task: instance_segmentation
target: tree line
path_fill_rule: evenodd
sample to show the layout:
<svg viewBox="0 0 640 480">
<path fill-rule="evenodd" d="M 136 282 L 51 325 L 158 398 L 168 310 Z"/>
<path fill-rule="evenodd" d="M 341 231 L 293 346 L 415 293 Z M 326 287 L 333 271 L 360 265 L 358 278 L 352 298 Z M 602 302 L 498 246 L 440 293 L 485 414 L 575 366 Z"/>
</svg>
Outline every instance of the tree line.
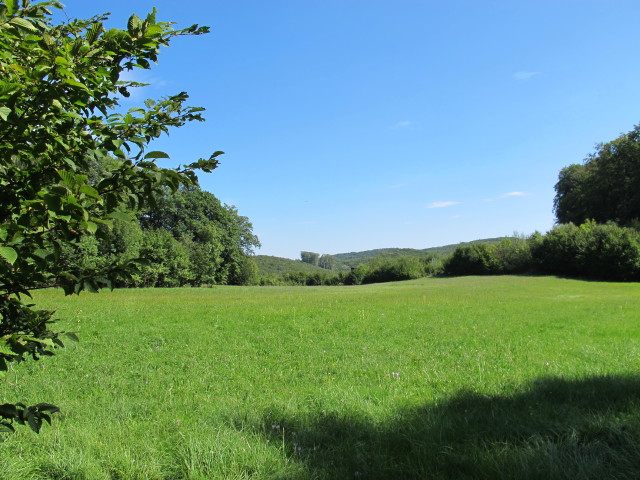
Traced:
<svg viewBox="0 0 640 480">
<path fill-rule="evenodd" d="M 556 194 L 553 206 L 558 225 L 544 235 L 535 233 L 526 239 L 504 241 L 497 244 L 476 244 L 459 248 L 443 263 L 443 273 L 452 275 L 471 274 L 531 273 L 561 275 L 603 280 L 640 281 L 640 126 L 636 126 L 629 132 L 621 135 L 611 142 L 599 144 L 594 153 L 590 155 L 580 164 L 572 164 L 562 169 L 555 187 Z"/>
<path fill-rule="evenodd" d="M 580 164 L 572 164 L 560 170 L 553 207 L 558 225 L 545 234 L 536 232 L 528 237 L 506 238 L 496 242 L 477 242 L 458 246 L 450 256 L 421 259 L 429 268 L 408 267 L 412 257 L 399 257 L 395 262 L 381 257 L 355 268 L 351 272 L 333 276 L 298 273 L 280 277 L 279 282 L 297 284 L 353 284 L 414 278 L 422 273 L 436 275 L 549 274 L 603 280 L 628 281 L 640 281 L 640 126 L 635 126 L 631 131 L 623 134 L 611 142 L 599 144 L 594 152 Z M 319 265 L 321 256 L 312 252 L 301 252 L 302 262 Z"/>
<path fill-rule="evenodd" d="M 169 287 L 214 285 L 219 284 L 242 285 L 252 283 L 257 274 L 257 268 L 251 258 L 254 248 L 261 246 L 259 240 L 252 232 L 252 226 L 247 217 L 239 215 L 235 207 L 224 205 L 212 194 L 194 185 L 181 187 L 175 191 L 165 188 L 156 196 L 153 207 L 149 207 L 138 213 L 124 213 L 115 219 L 111 228 L 100 226 L 103 231 L 101 236 L 85 235 L 77 242 L 63 245 L 60 262 L 67 271 L 77 274 L 101 270 L 109 265 L 117 264 L 139 259 L 136 270 L 128 276 L 117 279 L 113 285 L 117 287 Z"/>
</svg>

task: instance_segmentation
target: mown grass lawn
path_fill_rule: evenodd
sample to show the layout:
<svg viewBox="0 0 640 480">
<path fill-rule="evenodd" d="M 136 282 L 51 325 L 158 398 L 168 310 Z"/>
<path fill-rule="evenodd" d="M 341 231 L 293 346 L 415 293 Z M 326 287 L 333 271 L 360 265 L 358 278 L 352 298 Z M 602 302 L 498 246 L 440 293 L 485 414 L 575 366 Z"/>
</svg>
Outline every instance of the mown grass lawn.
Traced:
<svg viewBox="0 0 640 480">
<path fill-rule="evenodd" d="M 15 366 L 0 384 L 0 402 L 52 402 L 63 410 L 38 436 L 23 427 L 0 444 L 1 479 L 254 479 L 488 478 L 640 478 L 640 285 L 590 282 L 543 277 L 464 277 L 353 287 L 220 287 L 205 289 L 122 290 L 64 298 L 57 290 L 37 293 L 37 306 L 58 309 L 61 328 L 78 332 L 81 340 L 52 357 Z"/>
</svg>

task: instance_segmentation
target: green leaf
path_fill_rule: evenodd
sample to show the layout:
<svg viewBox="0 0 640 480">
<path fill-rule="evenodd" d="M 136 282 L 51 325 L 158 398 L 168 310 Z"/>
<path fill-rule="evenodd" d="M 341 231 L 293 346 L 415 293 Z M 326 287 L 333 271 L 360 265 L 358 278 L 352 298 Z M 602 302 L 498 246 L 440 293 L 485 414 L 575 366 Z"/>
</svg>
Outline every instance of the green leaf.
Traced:
<svg viewBox="0 0 640 480">
<path fill-rule="evenodd" d="M 94 188 L 89 185 L 85 184 L 80 187 L 80 193 L 82 193 L 88 196 L 97 199 L 101 198 L 100 197 L 99 192 Z"/>
<path fill-rule="evenodd" d="M 72 188 L 76 185 L 75 176 L 74 174 L 68 171 L 64 170 L 58 170 L 57 172 L 60 177 L 63 181 L 64 184 L 71 188 Z"/>
<path fill-rule="evenodd" d="M 0 95 L 5 95 L 14 91 L 20 88 L 22 84 L 5 82 L 0 82 Z"/>
<path fill-rule="evenodd" d="M 43 33 L 42 36 L 43 39 L 46 45 L 49 46 L 53 45 L 54 41 L 52 36 L 47 33 Z"/>
<path fill-rule="evenodd" d="M 120 220 L 125 222 L 129 222 L 133 219 L 133 215 L 124 212 L 118 211 L 116 211 L 109 214 L 108 217 L 114 219 Z"/>
<path fill-rule="evenodd" d="M 98 22 L 91 25 L 91 26 L 87 33 L 86 37 L 87 41 L 91 44 L 93 44 L 103 31 L 103 26 L 102 22 Z"/>
<path fill-rule="evenodd" d="M 58 56 L 55 58 L 55 62 L 57 65 L 68 66 L 70 65 L 69 61 L 65 58 L 60 56 Z"/>
<path fill-rule="evenodd" d="M 97 230 L 97 224 L 93 222 L 83 222 L 83 225 L 86 230 L 91 234 L 95 234 Z"/>
<path fill-rule="evenodd" d="M 128 32 L 132 36 L 138 33 L 137 30 L 139 30 L 142 24 L 142 22 L 140 18 L 135 14 L 134 14 L 129 18 L 127 26 Z"/>
<path fill-rule="evenodd" d="M 7 355 L 11 356 L 16 354 L 5 341 L 0 340 L 0 354 Z"/>
<path fill-rule="evenodd" d="M 6 107 L 0 107 L 0 118 L 2 118 L 6 122 L 9 115 L 12 111 L 10 108 Z"/>
<path fill-rule="evenodd" d="M 0 416 L 4 417 L 5 418 L 13 418 L 17 417 L 18 413 L 18 411 L 15 404 L 3 404 L 1 405 L 0 406 Z"/>
<path fill-rule="evenodd" d="M 89 91 L 87 87 L 83 84 L 77 81 L 70 79 L 66 79 L 61 82 L 72 86 L 81 88 L 84 90 Z"/>
<path fill-rule="evenodd" d="M 10 247 L 0 247 L 0 256 L 4 258 L 6 261 L 12 265 L 14 264 L 18 257 L 16 250 Z"/>
<path fill-rule="evenodd" d="M 55 405 L 47 403 L 40 403 L 34 406 L 40 411 L 38 412 L 44 412 L 55 413 L 60 411 L 59 407 Z"/>
<path fill-rule="evenodd" d="M 13 17 L 9 22 L 10 24 L 18 26 L 26 29 L 30 31 L 36 32 L 38 31 L 31 22 L 21 17 Z"/>
<path fill-rule="evenodd" d="M 42 423 L 42 419 L 32 413 L 27 414 L 27 421 L 29 426 L 34 432 L 39 433 Z"/>
<path fill-rule="evenodd" d="M 48 338 L 45 338 L 41 339 L 31 336 L 24 335 L 23 334 L 22 339 L 29 341 L 36 342 L 53 348 L 55 345 L 52 339 Z"/>
<path fill-rule="evenodd" d="M 167 153 L 160 151 L 154 151 L 147 153 L 144 158 L 144 159 L 148 159 L 152 158 L 157 159 L 162 158 L 169 159 L 170 157 Z"/>
<path fill-rule="evenodd" d="M 5 2 L 4 2 L 7 9 L 7 12 L 9 15 L 13 15 L 16 11 L 16 5 L 15 0 L 5 0 Z"/>
</svg>

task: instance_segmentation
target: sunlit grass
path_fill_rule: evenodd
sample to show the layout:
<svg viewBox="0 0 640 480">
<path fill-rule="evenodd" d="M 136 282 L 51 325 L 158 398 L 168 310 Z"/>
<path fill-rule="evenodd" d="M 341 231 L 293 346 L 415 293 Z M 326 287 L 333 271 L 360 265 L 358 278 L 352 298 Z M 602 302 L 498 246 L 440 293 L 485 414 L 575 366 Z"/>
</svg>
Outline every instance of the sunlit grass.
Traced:
<svg viewBox="0 0 640 480">
<path fill-rule="evenodd" d="M 58 309 L 62 328 L 78 332 L 82 342 L 70 345 L 55 357 L 15 366 L 0 385 L 2 401 L 52 402 L 63 410 L 38 436 L 23 428 L 0 444 L 0 470 L 6 479 L 49 478 L 100 479 L 319 478 L 602 478 L 633 478 L 640 473 L 640 341 L 640 289 L 637 284 L 596 283 L 550 278 L 505 277 L 469 277 L 353 287 L 218 287 L 210 289 L 123 290 L 65 298 L 58 292 L 41 292 L 35 297 L 39 307 Z"/>
</svg>

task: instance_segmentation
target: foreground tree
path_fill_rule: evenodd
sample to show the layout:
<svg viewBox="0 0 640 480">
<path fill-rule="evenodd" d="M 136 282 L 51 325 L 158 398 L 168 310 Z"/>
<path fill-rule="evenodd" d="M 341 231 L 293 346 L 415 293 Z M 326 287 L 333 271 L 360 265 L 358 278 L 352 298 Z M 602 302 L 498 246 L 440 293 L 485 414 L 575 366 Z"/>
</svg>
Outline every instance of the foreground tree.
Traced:
<svg viewBox="0 0 640 480">
<path fill-rule="evenodd" d="M 53 312 L 33 309 L 25 300 L 33 289 L 60 285 L 69 294 L 111 286 L 114 279 L 134 271 L 136 262 L 97 266 L 82 273 L 67 271 L 59 260 L 63 249 L 74 248 L 89 236 L 107 234 L 114 220 L 153 204 L 155 193 L 196 183 L 195 170 L 212 171 L 217 165 L 217 151 L 211 157 L 177 169 L 161 169 L 154 163 L 157 158 L 169 158 L 166 153 L 147 150 L 150 143 L 173 127 L 179 127 L 190 121 L 202 121 L 201 108 L 184 106 L 188 96 L 184 92 L 120 113 L 117 95 L 128 97 L 130 89 L 140 85 L 130 81 L 120 81 L 121 72 L 135 68 L 147 69 L 157 58 L 159 50 L 177 36 L 206 34 L 208 28 L 195 26 L 176 31 L 170 23 L 156 22 L 155 11 L 142 20 L 133 14 L 125 29 L 104 29 L 102 16 L 56 25 L 51 21 L 51 8 L 62 8 L 57 0 L 31 4 L 28 0 L 4 0 L 0 6 L 0 370 L 7 370 L 7 363 L 53 354 L 55 347 L 62 346 L 63 333 L 52 331 Z M 0 431 L 14 430 L 13 423 L 27 424 L 36 432 L 58 407 L 42 403 L 37 405 L 9 404 L 0 405 Z"/>
<path fill-rule="evenodd" d="M 558 222 L 562 224 L 571 222 L 578 225 L 591 218 L 599 223 L 614 221 L 622 225 L 633 225 L 640 217 L 640 126 L 636 126 L 633 130 L 608 143 L 599 145 L 595 154 L 587 158 L 583 164 L 573 164 L 561 170 L 556 188 L 554 207 Z"/>
</svg>

